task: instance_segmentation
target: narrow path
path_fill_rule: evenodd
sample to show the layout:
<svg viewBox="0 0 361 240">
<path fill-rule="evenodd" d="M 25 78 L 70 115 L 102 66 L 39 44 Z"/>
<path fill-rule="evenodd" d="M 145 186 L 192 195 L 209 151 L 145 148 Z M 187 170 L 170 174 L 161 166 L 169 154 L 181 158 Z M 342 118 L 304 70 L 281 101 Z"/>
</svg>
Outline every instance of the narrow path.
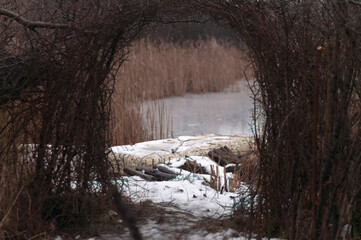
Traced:
<svg viewBox="0 0 361 240">
<path fill-rule="evenodd" d="M 237 239 L 242 240 L 245 238 L 239 237 L 235 230 L 219 228 L 220 232 L 211 233 L 208 229 L 213 227 L 206 224 L 215 224 L 214 219 L 201 217 L 180 209 L 176 206 L 170 203 L 166 204 L 157 204 L 157 210 L 152 213 L 147 220 L 140 221 L 138 225 L 144 240 L 169 240 L 192 239 L 190 240 L 213 239 L 219 240 L 228 239 Z M 126 231 L 122 233 L 102 233 L 98 239 L 107 240 L 120 240 L 131 239 L 129 231 Z"/>
</svg>

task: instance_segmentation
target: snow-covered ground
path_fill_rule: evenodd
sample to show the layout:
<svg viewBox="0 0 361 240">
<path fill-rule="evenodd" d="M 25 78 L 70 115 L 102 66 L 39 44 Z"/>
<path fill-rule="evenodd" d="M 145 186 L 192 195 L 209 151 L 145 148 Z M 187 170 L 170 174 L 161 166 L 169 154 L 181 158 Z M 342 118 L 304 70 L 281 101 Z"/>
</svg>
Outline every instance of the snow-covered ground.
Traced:
<svg viewBox="0 0 361 240">
<path fill-rule="evenodd" d="M 202 217 L 221 217 L 230 215 L 241 192 L 246 195 L 247 191 L 247 187 L 243 184 L 238 193 L 224 192 L 222 194 L 209 186 L 209 175 L 197 174 L 190 173 L 187 171 L 183 170 L 181 175 L 174 180 L 158 182 L 160 181 L 148 182 L 136 176 L 127 177 L 122 180 L 124 182 L 123 189 L 124 193 L 130 197 L 135 202 L 143 201 L 147 199 L 152 201 L 155 203 L 171 203 L 175 205 L 183 211 Z"/>
<path fill-rule="evenodd" d="M 167 220 L 160 223 L 151 219 L 144 224 L 140 224 L 140 229 L 143 235 L 144 239 L 171 239 L 175 237 L 176 239 L 245 239 L 237 235 L 235 231 L 229 229 L 216 233 L 210 233 L 201 227 L 193 228 L 198 222 L 208 217 L 217 219 L 226 217 L 230 215 L 236 202 L 239 198 L 239 194 L 227 192 L 220 193 L 208 186 L 206 175 L 189 173 L 190 172 L 182 170 L 182 174 L 175 179 L 170 181 L 161 181 L 149 182 L 135 176 L 123 178 L 123 192 L 136 202 L 150 200 L 162 207 Z M 122 237 L 117 239 L 127 239 L 130 233 L 126 232 Z M 113 239 L 114 235 L 104 236 L 108 237 L 103 239 Z M 246 193 L 247 188 L 244 186 L 243 192 Z"/>
<path fill-rule="evenodd" d="M 177 138 L 173 138 L 143 142 L 132 145 L 115 146 L 110 148 L 113 153 L 122 154 L 127 154 L 140 157 L 154 156 L 158 155 L 159 156 L 167 155 L 171 153 L 175 154 L 186 153 L 203 150 L 205 149 L 208 150 L 218 146 L 225 145 L 230 145 L 229 147 L 232 149 L 246 151 L 249 147 L 249 142 L 252 138 L 248 135 L 224 135 L 206 134 L 208 135 L 192 136 L 181 136 Z"/>
<path fill-rule="evenodd" d="M 134 201 L 138 202 L 148 199 L 156 203 L 160 203 L 171 202 L 176 205 L 182 210 L 191 213 L 200 217 L 220 217 L 230 215 L 239 196 L 247 194 L 247 186 L 241 183 L 239 188 L 233 193 L 224 191 L 221 193 L 210 187 L 210 178 L 211 166 L 214 169 L 218 168 L 218 174 L 222 186 L 225 186 L 225 181 L 233 178 L 233 173 L 226 173 L 226 178 L 224 168 L 207 157 L 207 152 L 217 147 L 226 145 L 231 147 L 234 143 L 243 144 L 243 149 L 249 149 L 248 145 L 249 137 L 238 136 L 203 135 L 195 137 L 184 136 L 174 139 L 159 140 L 140 143 L 132 145 L 112 147 L 113 152 L 118 153 L 127 154 L 136 158 L 144 159 L 145 157 L 157 155 L 162 156 L 167 155 L 168 160 L 157 164 L 167 168 L 173 172 L 179 174 L 175 179 L 168 181 L 146 181 L 137 176 L 123 177 L 121 181 L 122 191 Z M 206 172 L 202 174 L 193 173 L 179 168 L 185 164 L 187 160 L 201 165 Z M 200 152 L 201 155 L 189 156 L 184 153 L 195 153 Z"/>
<path fill-rule="evenodd" d="M 126 156 L 131 159 L 147 159 L 149 166 L 151 157 L 157 157 L 164 160 L 157 163 L 180 175 L 174 179 L 169 181 L 146 181 L 137 176 L 123 177 L 120 181 L 121 189 L 125 195 L 129 196 L 133 201 L 138 202 L 149 200 L 164 207 L 164 211 L 169 215 L 167 222 L 159 223 L 150 220 L 146 223 L 141 225 L 140 229 L 145 239 L 171 239 L 175 234 L 179 234 L 179 239 L 246 239 L 233 230 L 228 229 L 215 233 L 210 233 L 200 226 L 195 229 L 191 227 L 204 218 L 213 218 L 220 219 L 231 215 L 236 204 L 242 199 L 247 199 L 248 189 L 247 185 L 241 183 L 238 189 L 234 192 L 228 192 L 224 191 L 221 193 L 210 187 L 210 179 L 211 165 L 214 169 L 218 168 L 219 176 L 223 186 L 226 180 L 233 178 L 232 173 L 227 173 L 225 178 L 223 168 L 207 157 L 207 152 L 215 148 L 226 145 L 234 150 L 245 152 L 249 149 L 250 136 L 232 136 L 210 135 L 203 135 L 194 137 L 186 136 L 182 136 L 175 139 L 169 139 L 153 141 L 124 146 L 112 147 L 112 152 Z M 187 160 L 200 164 L 207 171 L 203 174 L 193 173 L 180 168 Z M 110 237 L 106 239 L 112 239 L 112 235 L 102 237 Z M 129 236 L 128 232 L 123 237 Z"/>
<path fill-rule="evenodd" d="M 147 181 L 137 176 L 122 177 L 118 181 L 121 192 L 135 202 L 144 202 L 149 200 L 159 208 L 156 218 L 152 217 L 139 223 L 139 227 L 144 239 L 160 240 L 177 239 L 187 239 L 191 240 L 210 239 L 214 240 L 228 239 L 239 240 L 250 239 L 234 230 L 221 228 L 215 232 L 209 232 L 205 224 L 208 219 L 223 219 L 231 215 L 237 203 L 241 201 L 247 201 L 248 187 L 245 183 L 240 183 L 238 188 L 233 192 L 222 191 L 222 193 L 210 187 L 210 177 L 211 168 L 218 168 L 221 185 L 233 178 L 233 173 L 227 173 L 224 177 L 224 169 L 206 156 L 209 150 L 226 145 L 233 150 L 245 152 L 249 149 L 250 136 L 234 136 L 205 135 L 195 137 L 183 136 L 176 139 L 169 139 L 145 142 L 124 146 L 116 146 L 111 148 L 116 160 L 120 161 L 127 165 L 135 166 L 144 165 L 144 159 L 146 159 L 145 165 L 150 166 L 155 157 L 158 161 L 153 162 L 178 174 L 177 178 L 167 181 Z M 119 233 L 105 233 L 94 239 L 112 240 L 131 239 L 129 232 Z M 180 168 L 187 160 L 200 164 L 205 170 L 204 174 L 190 172 Z"/>
</svg>

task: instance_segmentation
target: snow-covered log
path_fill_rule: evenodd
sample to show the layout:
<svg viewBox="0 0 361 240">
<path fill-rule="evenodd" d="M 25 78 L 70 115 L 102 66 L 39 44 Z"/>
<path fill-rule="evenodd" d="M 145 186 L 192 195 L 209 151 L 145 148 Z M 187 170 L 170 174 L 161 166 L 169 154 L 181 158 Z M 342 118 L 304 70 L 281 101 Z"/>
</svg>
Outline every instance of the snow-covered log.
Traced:
<svg viewBox="0 0 361 240">
<path fill-rule="evenodd" d="M 140 166 L 135 169 L 138 171 L 140 171 L 148 175 L 150 175 L 156 178 L 161 181 L 174 179 L 176 176 L 176 174 L 170 174 L 162 172 L 156 169 L 148 168 Z"/>
<path fill-rule="evenodd" d="M 150 175 L 146 174 L 143 173 L 132 169 L 127 167 L 125 167 L 123 171 L 131 176 L 138 176 L 148 181 L 155 181 L 156 179 L 155 177 Z"/>
</svg>

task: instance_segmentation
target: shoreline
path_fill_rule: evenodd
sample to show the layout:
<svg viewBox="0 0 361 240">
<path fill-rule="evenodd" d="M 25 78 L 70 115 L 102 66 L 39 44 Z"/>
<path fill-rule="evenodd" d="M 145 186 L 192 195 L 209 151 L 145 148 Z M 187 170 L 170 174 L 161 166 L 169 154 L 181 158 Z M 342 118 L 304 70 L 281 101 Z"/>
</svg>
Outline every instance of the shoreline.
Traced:
<svg viewBox="0 0 361 240">
<path fill-rule="evenodd" d="M 181 136 L 177 138 L 173 138 L 149 141 L 137 143 L 133 145 L 114 146 L 109 149 L 109 159 L 122 175 L 124 167 L 134 168 L 138 166 L 150 167 L 155 164 L 164 163 L 168 163 L 171 159 L 180 158 L 187 156 L 202 156 L 206 157 L 209 151 L 213 149 L 225 146 L 229 148 L 236 154 L 244 154 L 248 152 L 252 149 L 253 140 L 253 136 L 249 135 L 226 135 L 206 134 L 208 135 L 190 136 Z"/>
</svg>

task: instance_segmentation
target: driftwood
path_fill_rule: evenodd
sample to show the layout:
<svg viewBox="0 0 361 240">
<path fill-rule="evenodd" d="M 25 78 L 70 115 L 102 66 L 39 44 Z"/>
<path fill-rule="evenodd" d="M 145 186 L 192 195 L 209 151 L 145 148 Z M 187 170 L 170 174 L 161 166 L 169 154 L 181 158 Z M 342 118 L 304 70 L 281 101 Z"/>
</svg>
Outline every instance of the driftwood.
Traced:
<svg viewBox="0 0 361 240">
<path fill-rule="evenodd" d="M 240 164 L 240 158 L 238 158 L 234 153 L 233 155 L 232 151 L 226 146 L 216 149 L 214 149 L 208 152 L 208 155 L 210 158 L 211 159 L 217 163 L 222 166 L 226 166 L 228 164 L 232 163 L 236 164 Z"/>
<path fill-rule="evenodd" d="M 138 166 L 140 167 L 136 167 L 136 170 L 141 171 L 148 175 L 150 175 L 154 177 L 158 180 L 161 181 L 174 179 L 176 176 L 176 174 L 171 174 L 158 171 L 160 170 L 149 168 L 144 167 Z"/>
<path fill-rule="evenodd" d="M 126 168 L 125 166 L 123 171 L 128 174 L 132 176 L 134 176 L 135 175 L 140 177 L 148 181 L 155 181 L 156 179 L 155 177 L 150 175 L 146 174 L 143 173 L 132 169 L 127 167 Z"/>
<path fill-rule="evenodd" d="M 160 171 L 165 173 L 175 175 L 179 175 L 174 172 L 168 169 L 167 167 L 156 165 L 155 168 L 156 168 Z"/>
<path fill-rule="evenodd" d="M 218 165 L 210 165 L 210 170 L 188 157 L 186 157 L 186 161 L 180 168 L 188 171 L 192 173 L 205 174 L 210 174 L 210 186 L 220 192 L 227 191 L 234 191 L 239 188 L 239 181 L 241 174 L 242 176 L 241 169 L 240 159 L 233 154 L 227 146 L 221 148 L 212 150 L 208 154 L 212 160 L 216 162 L 223 167 L 224 173 L 222 177 Z M 148 181 L 167 181 L 175 178 L 179 175 L 164 165 L 153 165 L 152 163 L 152 167 L 137 166 L 135 170 L 128 167 L 124 167 L 124 172 L 130 175 L 135 175 L 140 177 Z M 227 179 L 227 172 L 233 172 L 233 179 Z M 224 177 L 224 181 L 220 178 Z"/>
</svg>

